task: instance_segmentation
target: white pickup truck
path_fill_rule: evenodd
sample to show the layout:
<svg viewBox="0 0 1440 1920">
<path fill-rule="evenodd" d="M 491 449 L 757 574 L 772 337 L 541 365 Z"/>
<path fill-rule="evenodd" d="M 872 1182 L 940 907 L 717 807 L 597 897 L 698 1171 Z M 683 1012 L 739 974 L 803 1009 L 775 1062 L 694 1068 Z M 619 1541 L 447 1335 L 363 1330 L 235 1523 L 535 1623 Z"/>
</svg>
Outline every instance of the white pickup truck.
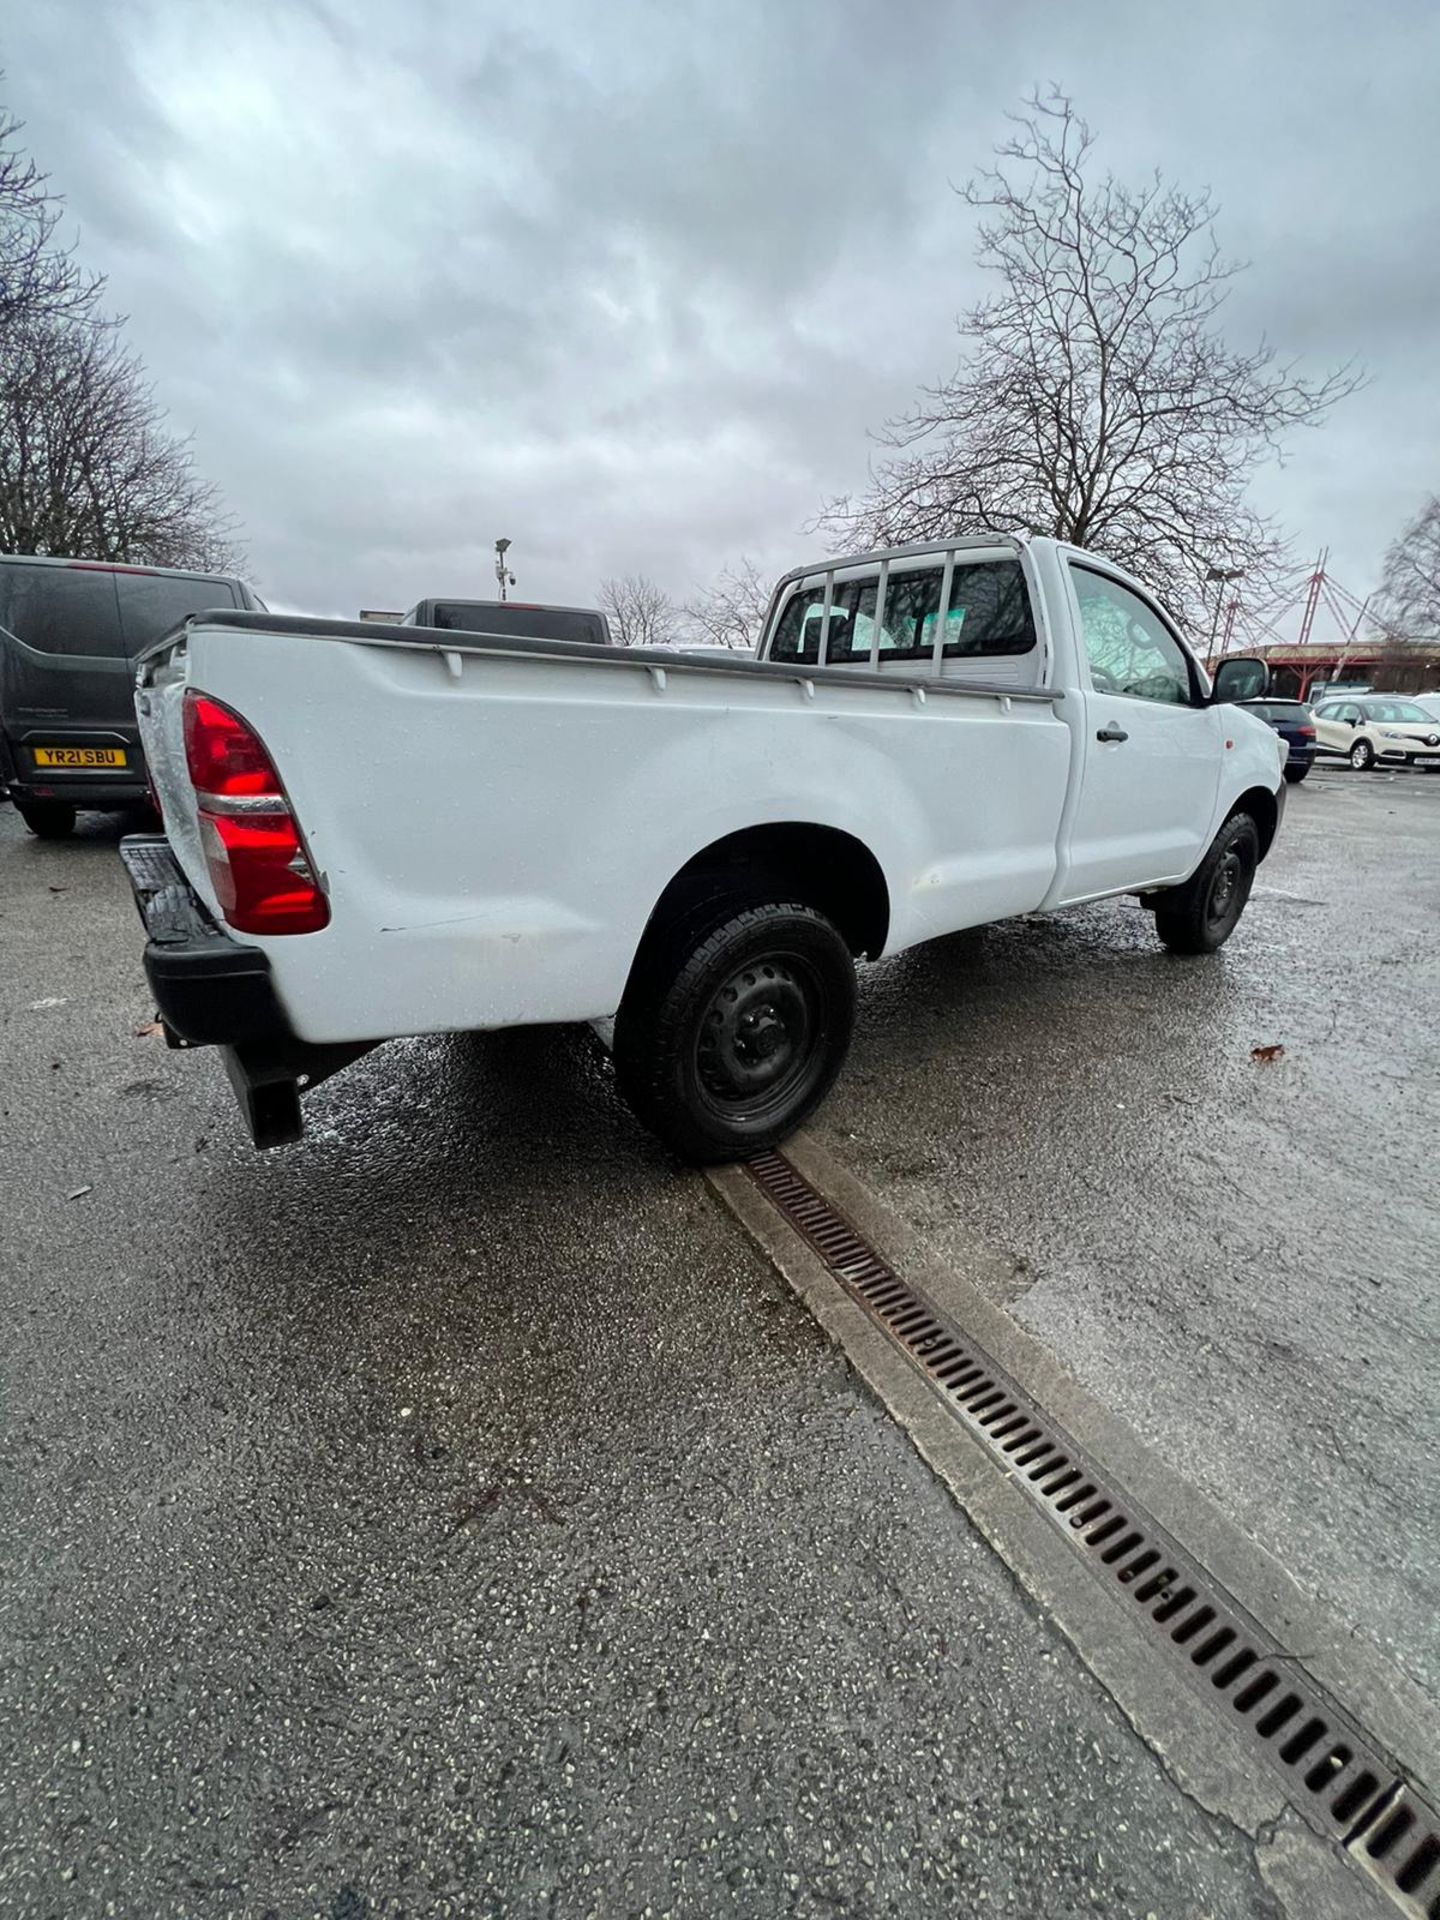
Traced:
<svg viewBox="0 0 1440 1920">
<path fill-rule="evenodd" d="M 780 1141 L 820 1102 L 843 1063 L 855 1015 L 855 958 L 876 959 L 963 928 L 1121 893 L 1140 894 L 1173 952 L 1211 953 L 1234 929 L 1281 817 L 1283 745 L 1267 725 L 1229 703 L 1265 692 L 1263 662 L 1226 660 L 1213 690 L 1178 630 L 1140 583 L 1106 561 L 1049 540 L 984 537 L 859 555 L 788 573 L 776 587 L 757 655 L 599 648 L 561 641 L 224 611 L 199 614 L 140 657 L 135 702 L 166 831 L 122 845 L 147 932 L 146 969 L 173 1045 L 220 1045 L 257 1146 L 299 1137 L 302 1092 L 379 1042 L 401 1035 L 610 1019 L 618 1081 L 638 1115 L 685 1159 L 729 1159 Z"/>
</svg>

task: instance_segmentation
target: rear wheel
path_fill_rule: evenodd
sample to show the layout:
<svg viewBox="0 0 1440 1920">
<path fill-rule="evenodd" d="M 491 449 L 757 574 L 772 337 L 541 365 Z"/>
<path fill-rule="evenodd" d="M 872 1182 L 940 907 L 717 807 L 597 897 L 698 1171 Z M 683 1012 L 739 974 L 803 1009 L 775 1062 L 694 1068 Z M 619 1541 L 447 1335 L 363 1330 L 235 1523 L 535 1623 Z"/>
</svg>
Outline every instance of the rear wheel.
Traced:
<svg viewBox="0 0 1440 1920">
<path fill-rule="evenodd" d="M 1259 839 L 1254 819 L 1247 813 L 1235 813 L 1227 819 L 1191 880 L 1156 896 L 1156 930 L 1163 944 L 1177 954 L 1195 955 L 1215 952 L 1231 935 L 1245 908 L 1259 861 Z"/>
<path fill-rule="evenodd" d="M 65 803 L 37 801 L 27 802 L 15 801 L 17 811 L 31 832 L 41 839 L 56 840 L 67 837 L 73 832 L 76 822 L 76 807 Z"/>
<path fill-rule="evenodd" d="M 776 1144 L 792 1133 L 825 1097 L 845 1058 L 854 1022 L 855 970 L 847 945 L 832 923 L 807 904 L 779 899 L 740 898 L 730 891 L 699 903 L 648 934 L 617 1017 L 613 1047 L 620 1089 L 639 1119 L 681 1157 L 697 1164 L 735 1159 Z"/>
<path fill-rule="evenodd" d="M 1306 778 L 1311 769 L 1311 763 L 1307 762 L 1301 765 L 1288 764 L 1284 770 L 1284 779 L 1291 784 L 1298 784 Z"/>
<path fill-rule="evenodd" d="M 1348 758 L 1352 768 L 1358 771 L 1366 771 L 1373 767 L 1376 758 L 1374 750 L 1370 743 L 1362 739 L 1354 743 L 1349 752 Z"/>
</svg>

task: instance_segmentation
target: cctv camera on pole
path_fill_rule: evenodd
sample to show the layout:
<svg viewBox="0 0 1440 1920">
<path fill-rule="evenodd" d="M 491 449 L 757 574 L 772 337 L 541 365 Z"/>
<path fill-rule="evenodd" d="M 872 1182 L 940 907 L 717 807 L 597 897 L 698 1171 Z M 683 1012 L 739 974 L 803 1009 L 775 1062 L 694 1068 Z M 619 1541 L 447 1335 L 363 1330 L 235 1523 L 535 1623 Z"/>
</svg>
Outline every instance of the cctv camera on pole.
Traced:
<svg viewBox="0 0 1440 1920">
<path fill-rule="evenodd" d="M 510 539 L 501 537 L 495 541 L 495 571 L 500 587 L 500 598 L 503 603 L 507 598 L 507 588 L 516 585 L 515 576 L 509 570 L 505 556 L 512 543 Z"/>
</svg>

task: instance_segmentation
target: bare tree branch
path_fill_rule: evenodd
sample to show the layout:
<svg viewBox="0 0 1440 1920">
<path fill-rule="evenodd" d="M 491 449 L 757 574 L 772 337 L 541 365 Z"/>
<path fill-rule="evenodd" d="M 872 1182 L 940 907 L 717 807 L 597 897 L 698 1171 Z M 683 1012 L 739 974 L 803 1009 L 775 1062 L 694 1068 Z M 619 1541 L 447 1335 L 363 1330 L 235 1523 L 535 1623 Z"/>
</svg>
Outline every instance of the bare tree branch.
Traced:
<svg viewBox="0 0 1440 1920">
<path fill-rule="evenodd" d="M 770 599 L 770 586 L 754 561 L 743 555 L 737 564 L 724 568 L 712 585 L 684 604 L 681 611 L 699 644 L 724 646 L 739 650 L 756 646 Z"/>
<path fill-rule="evenodd" d="M 1093 135 L 1063 92 L 1034 94 L 996 160 L 962 191 L 980 213 L 978 262 L 999 277 L 999 288 L 958 320 L 966 351 L 953 376 L 923 391 L 915 407 L 879 436 L 898 456 L 881 461 L 865 494 L 831 501 L 816 523 L 856 544 L 883 545 L 985 530 L 1040 532 L 1103 551 L 1147 577 L 1178 611 L 1199 611 L 1210 567 L 1243 568 L 1258 589 L 1284 560 L 1277 529 L 1246 500 L 1247 482 L 1293 428 L 1319 422 L 1362 378 L 1351 366 L 1307 382 L 1263 340 L 1247 352 L 1229 345 L 1217 323 L 1231 280 L 1243 267 L 1219 254 L 1209 195 L 1188 193 L 1156 176 L 1136 187 L 1094 172 Z"/>
<path fill-rule="evenodd" d="M 84 274 L 55 236 L 62 210 L 39 170 L 15 144 L 21 124 L 0 109 L 0 547 L 7 551 L 73 555 L 223 570 L 240 564 L 217 491 L 197 476 L 187 443 L 169 431 L 140 361 L 121 346 L 121 322 L 96 311 L 103 278 Z"/>
<path fill-rule="evenodd" d="M 80 321 L 90 316 L 104 284 L 104 277 L 83 273 L 73 259 L 73 249 L 57 243 L 56 234 L 62 215 L 62 204 L 48 189 L 47 177 L 15 143 L 24 125 L 6 110 L 0 108 L 0 328 L 46 316 L 66 316 Z"/>
<path fill-rule="evenodd" d="M 628 646 L 666 644 L 674 641 L 677 635 L 678 611 L 670 597 L 655 583 L 642 574 L 602 581 L 599 593 L 599 603 L 608 616 L 620 644 Z"/>
<path fill-rule="evenodd" d="M 1375 614 L 1376 622 L 1391 641 L 1430 640 L 1440 637 L 1440 495 L 1432 494 L 1386 552 Z"/>
<path fill-rule="evenodd" d="M 240 560 L 216 490 L 197 476 L 187 443 L 170 433 L 139 361 L 124 350 L 115 327 L 50 316 L 0 328 L 0 550 L 73 555 L 222 571 L 236 569 Z"/>
</svg>

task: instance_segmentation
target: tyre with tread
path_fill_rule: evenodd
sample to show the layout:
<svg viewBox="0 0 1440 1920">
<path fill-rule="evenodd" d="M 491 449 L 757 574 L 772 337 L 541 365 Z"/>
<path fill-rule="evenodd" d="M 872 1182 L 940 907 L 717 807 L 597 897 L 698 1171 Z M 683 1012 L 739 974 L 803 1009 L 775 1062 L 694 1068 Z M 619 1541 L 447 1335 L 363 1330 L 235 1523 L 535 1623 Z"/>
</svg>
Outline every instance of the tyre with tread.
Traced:
<svg viewBox="0 0 1440 1920">
<path fill-rule="evenodd" d="M 1245 909 L 1259 861 L 1259 837 L 1254 818 L 1244 811 L 1228 816 L 1191 880 L 1158 895 L 1155 903 L 1156 929 L 1163 944 L 1176 954 L 1195 955 L 1215 952 L 1229 937 Z"/>
<path fill-rule="evenodd" d="M 30 831 L 41 839 L 56 840 L 66 838 L 73 832 L 76 822 L 76 808 L 68 803 L 39 801 L 21 802 L 16 800 L 16 809 Z"/>
<path fill-rule="evenodd" d="M 1362 739 L 1354 743 L 1348 755 L 1350 765 L 1357 771 L 1367 771 L 1374 766 L 1376 757 L 1374 749 L 1368 741 Z"/>
<path fill-rule="evenodd" d="M 721 880 L 647 932 L 616 1020 L 613 1055 L 620 1089 L 637 1117 L 681 1158 L 699 1164 L 733 1160 L 777 1144 L 795 1130 L 825 1097 L 844 1061 L 853 1028 L 856 990 L 853 957 L 837 928 L 812 906 L 792 898 Z"/>
</svg>

